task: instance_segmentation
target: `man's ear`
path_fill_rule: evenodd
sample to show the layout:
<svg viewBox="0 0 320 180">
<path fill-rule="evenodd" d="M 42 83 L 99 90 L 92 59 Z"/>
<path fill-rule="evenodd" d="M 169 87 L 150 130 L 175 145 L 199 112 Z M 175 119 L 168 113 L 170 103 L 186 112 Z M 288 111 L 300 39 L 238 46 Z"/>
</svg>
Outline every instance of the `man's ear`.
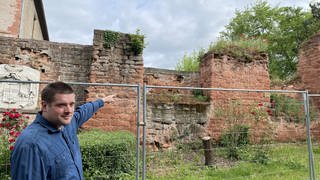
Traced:
<svg viewBox="0 0 320 180">
<path fill-rule="evenodd" d="M 42 112 L 46 112 L 47 110 L 47 106 L 48 106 L 47 102 L 43 101 L 41 101 L 41 110 Z"/>
</svg>

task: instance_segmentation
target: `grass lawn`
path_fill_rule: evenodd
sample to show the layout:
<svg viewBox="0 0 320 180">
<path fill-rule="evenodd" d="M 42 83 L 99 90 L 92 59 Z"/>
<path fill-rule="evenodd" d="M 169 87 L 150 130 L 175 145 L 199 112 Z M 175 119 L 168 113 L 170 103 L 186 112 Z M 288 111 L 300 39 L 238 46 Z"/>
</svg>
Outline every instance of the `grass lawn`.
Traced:
<svg viewBox="0 0 320 180">
<path fill-rule="evenodd" d="M 249 147 L 239 151 L 242 160 L 229 160 L 224 157 L 225 149 L 217 148 L 214 149 L 215 158 L 213 167 L 203 166 L 204 159 L 202 156 L 203 152 L 189 151 L 184 150 L 180 151 L 169 151 L 152 153 L 147 155 L 147 179 L 188 179 L 192 180 L 199 179 L 208 179 L 212 180 L 219 179 L 236 179 L 273 180 L 277 179 L 300 180 L 304 180 L 309 178 L 308 156 L 308 152 L 306 144 L 274 144 L 263 147 L 263 149 L 267 148 L 267 156 L 260 156 L 266 159 L 260 163 L 253 161 L 257 147 Z M 320 162 L 317 166 L 318 159 L 320 159 L 320 150 L 318 146 L 314 148 L 314 154 L 316 173 L 318 172 L 318 179 L 320 176 Z"/>
</svg>

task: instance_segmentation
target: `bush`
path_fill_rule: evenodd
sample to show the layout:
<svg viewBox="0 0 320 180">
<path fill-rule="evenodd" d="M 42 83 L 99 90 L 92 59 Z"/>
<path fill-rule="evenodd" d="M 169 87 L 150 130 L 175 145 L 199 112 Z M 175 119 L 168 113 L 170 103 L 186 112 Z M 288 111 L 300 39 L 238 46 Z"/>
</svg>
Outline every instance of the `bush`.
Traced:
<svg viewBox="0 0 320 180">
<path fill-rule="evenodd" d="M 133 174 L 135 166 L 136 159 L 135 158 L 136 147 L 135 142 L 135 137 L 131 133 L 127 132 L 110 132 L 106 133 L 98 130 L 82 132 L 79 135 L 79 140 L 81 148 L 82 157 L 84 174 L 85 179 L 96 177 L 94 178 L 102 177 L 105 179 L 118 179 L 124 175 L 122 174 Z"/>
<path fill-rule="evenodd" d="M 29 117 L 21 114 L 22 113 L 17 112 L 16 109 L 12 109 L 2 113 L 2 117 L 0 121 L 0 179 L 9 179 L 10 171 L 10 151 L 14 149 L 14 144 L 16 140 L 16 139 L 21 133 L 21 132 L 26 126 L 28 122 Z"/>
<path fill-rule="evenodd" d="M 223 147 L 226 147 L 227 151 L 227 157 L 231 159 L 240 159 L 240 152 L 241 148 L 249 144 L 250 143 L 249 126 L 245 125 L 236 125 L 234 126 L 226 132 L 222 134 L 219 141 L 219 145 Z"/>
<path fill-rule="evenodd" d="M 203 90 L 201 89 L 194 89 L 193 91 L 192 89 L 192 94 L 200 101 L 208 101 L 209 99 L 209 97 L 205 95 L 204 94 Z"/>
<path fill-rule="evenodd" d="M 131 42 L 131 49 L 134 53 L 136 55 L 141 55 L 143 51 L 143 50 L 145 47 L 144 39 L 144 35 L 140 33 L 140 31 L 141 30 L 137 29 L 136 34 L 130 34 L 130 37 L 129 35 Z"/>
<path fill-rule="evenodd" d="M 286 95 L 271 94 L 272 105 L 274 109 L 274 115 L 277 117 L 284 117 L 284 119 L 288 122 L 293 122 L 298 123 L 305 122 L 305 118 L 304 105 L 303 101 L 299 101 L 299 100 L 292 97 L 284 96 Z M 310 106 L 310 117 L 312 121 L 316 115 L 316 110 Z"/>
</svg>

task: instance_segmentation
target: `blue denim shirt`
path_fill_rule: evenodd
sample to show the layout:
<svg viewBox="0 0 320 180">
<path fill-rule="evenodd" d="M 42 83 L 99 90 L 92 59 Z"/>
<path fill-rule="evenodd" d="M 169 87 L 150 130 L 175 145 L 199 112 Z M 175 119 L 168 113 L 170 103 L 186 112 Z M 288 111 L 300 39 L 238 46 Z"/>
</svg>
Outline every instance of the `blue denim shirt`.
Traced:
<svg viewBox="0 0 320 180">
<path fill-rule="evenodd" d="M 100 99 L 96 101 L 87 103 L 81 106 L 76 109 L 70 124 L 65 126 L 60 130 L 54 128 L 39 112 L 37 115 L 35 121 L 24 130 L 18 138 L 15 144 L 14 149 L 11 155 L 11 176 L 13 180 L 46 180 L 44 179 L 52 180 L 83 179 L 82 161 L 79 144 L 77 136 L 77 129 L 93 115 L 98 109 L 104 105 L 103 101 Z"/>
</svg>

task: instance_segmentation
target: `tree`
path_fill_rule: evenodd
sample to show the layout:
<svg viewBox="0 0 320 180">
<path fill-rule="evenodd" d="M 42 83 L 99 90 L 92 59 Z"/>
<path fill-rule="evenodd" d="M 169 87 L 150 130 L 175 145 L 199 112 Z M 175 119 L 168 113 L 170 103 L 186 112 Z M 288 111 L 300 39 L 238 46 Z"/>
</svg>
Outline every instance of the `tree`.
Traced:
<svg viewBox="0 0 320 180">
<path fill-rule="evenodd" d="M 315 0 L 314 0 L 312 1 L 311 1 L 309 5 L 311 9 L 311 11 L 314 17 L 318 19 L 320 19 L 320 2 L 319 2 Z"/>
<path fill-rule="evenodd" d="M 269 70 L 271 78 L 287 79 L 296 73 L 298 58 L 298 51 L 301 44 L 320 29 L 320 21 L 313 16 L 311 12 L 304 12 L 302 8 L 298 7 L 271 7 L 267 1 L 258 1 L 252 6 L 242 11 L 236 10 L 235 16 L 227 26 L 225 26 L 225 30 L 221 33 L 221 38 L 222 38 L 232 41 L 241 38 L 245 38 L 249 39 L 260 38 L 265 39 L 268 43 L 267 52 L 269 56 Z"/>
</svg>

